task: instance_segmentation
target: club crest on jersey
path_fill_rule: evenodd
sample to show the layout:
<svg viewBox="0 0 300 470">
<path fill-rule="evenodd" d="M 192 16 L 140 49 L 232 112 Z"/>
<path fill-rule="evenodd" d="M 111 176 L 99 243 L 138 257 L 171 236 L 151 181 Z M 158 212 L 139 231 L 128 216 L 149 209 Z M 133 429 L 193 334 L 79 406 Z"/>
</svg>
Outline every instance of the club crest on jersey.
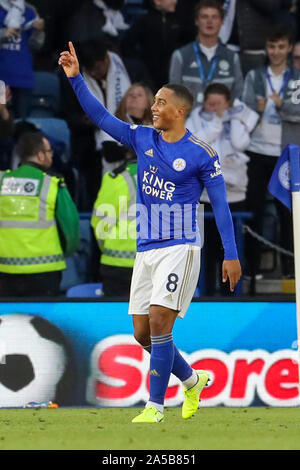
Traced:
<svg viewBox="0 0 300 470">
<path fill-rule="evenodd" d="M 178 159 L 174 160 L 173 165 L 174 170 L 179 171 L 183 171 L 185 169 L 186 165 L 186 161 L 182 158 L 176 158 Z"/>
</svg>

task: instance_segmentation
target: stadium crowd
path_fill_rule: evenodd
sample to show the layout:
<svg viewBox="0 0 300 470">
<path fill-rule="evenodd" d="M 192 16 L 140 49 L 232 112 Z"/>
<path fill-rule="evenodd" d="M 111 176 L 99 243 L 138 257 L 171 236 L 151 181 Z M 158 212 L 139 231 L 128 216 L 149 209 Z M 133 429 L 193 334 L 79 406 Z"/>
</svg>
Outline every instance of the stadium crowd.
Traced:
<svg viewBox="0 0 300 470">
<path fill-rule="evenodd" d="M 100 202 L 112 202 L 117 194 L 128 197 L 134 203 L 135 188 L 133 183 L 136 172 L 135 156 L 129 148 L 120 145 L 93 124 L 85 114 L 58 63 L 59 53 L 68 47 L 68 41 L 72 41 L 78 52 L 83 75 L 92 93 L 117 117 L 134 125 L 151 125 L 151 106 L 155 92 L 168 82 L 185 84 L 194 95 L 194 108 L 188 118 L 187 127 L 197 137 L 210 143 L 218 152 L 227 189 L 228 201 L 233 213 L 252 213 L 247 223 L 254 231 L 291 252 L 293 248 L 291 216 L 288 210 L 273 199 L 266 189 L 278 157 L 287 144 L 300 145 L 300 106 L 292 103 L 292 82 L 300 79 L 300 0 L 83 0 L 32 0 L 30 4 L 20 0 L 0 0 L 0 79 L 5 84 L 0 91 L 0 283 L 17 274 L 23 276 L 63 269 L 48 261 L 43 272 L 41 262 L 28 264 L 17 270 L 5 261 L 8 257 L 6 240 L 12 236 L 6 220 L 13 221 L 13 215 L 7 212 L 10 203 L 12 214 L 15 209 L 12 188 L 8 181 L 25 162 L 18 153 L 21 143 L 33 133 L 42 133 L 53 152 L 51 175 L 69 190 L 81 219 L 80 241 L 70 250 L 65 250 L 60 228 L 58 232 L 67 262 L 61 285 L 61 294 L 74 285 L 87 282 L 102 282 L 104 294 L 113 297 L 128 295 L 135 247 L 114 239 L 107 244 L 97 231 L 96 225 L 103 220 L 97 210 Z M 205 276 L 203 295 L 231 295 L 219 278 L 223 251 L 215 224 L 208 216 L 205 220 L 204 268 Z M 244 235 L 245 248 L 242 272 L 254 282 L 264 274 L 262 258 L 263 245 L 250 235 Z M 294 278 L 293 258 L 282 255 L 279 264 L 281 278 Z M 16 289 L 15 295 L 47 295 L 43 282 L 40 290 Z M 43 148 L 33 147 L 35 160 L 25 163 L 33 165 L 42 160 Z M 209 200 L 204 192 L 201 200 L 207 213 L 211 212 Z M 38 170 L 48 174 L 49 167 L 39 163 Z M 27 246 L 23 256 L 31 256 Z M 0 289 L 0 295 L 5 297 L 5 289 Z"/>
</svg>

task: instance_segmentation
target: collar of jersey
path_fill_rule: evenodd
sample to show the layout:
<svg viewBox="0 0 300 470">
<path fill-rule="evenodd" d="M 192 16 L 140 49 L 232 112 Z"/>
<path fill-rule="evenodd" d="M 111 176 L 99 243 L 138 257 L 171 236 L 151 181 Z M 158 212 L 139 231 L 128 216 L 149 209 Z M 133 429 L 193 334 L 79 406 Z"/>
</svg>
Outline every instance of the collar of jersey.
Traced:
<svg viewBox="0 0 300 470">
<path fill-rule="evenodd" d="M 162 136 L 162 132 L 159 133 L 159 137 L 162 142 L 167 145 L 177 145 L 183 142 L 188 139 L 189 136 L 190 138 L 191 133 L 186 127 L 186 132 L 184 136 L 179 140 L 175 142 L 168 142 L 164 140 Z"/>
</svg>

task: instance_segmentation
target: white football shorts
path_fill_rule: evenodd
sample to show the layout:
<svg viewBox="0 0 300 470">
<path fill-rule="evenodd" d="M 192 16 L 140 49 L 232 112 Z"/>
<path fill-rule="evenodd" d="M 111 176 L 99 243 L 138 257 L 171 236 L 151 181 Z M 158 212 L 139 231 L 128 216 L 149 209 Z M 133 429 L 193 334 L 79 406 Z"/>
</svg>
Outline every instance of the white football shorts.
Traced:
<svg viewBox="0 0 300 470">
<path fill-rule="evenodd" d="M 160 305 L 178 311 L 178 317 L 183 319 L 195 292 L 199 276 L 200 269 L 201 247 L 187 244 L 180 244 L 162 248 L 154 249 L 142 252 L 137 252 L 133 270 L 131 285 L 129 307 L 129 314 L 143 315 L 148 314 L 150 305 Z"/>
</svg>

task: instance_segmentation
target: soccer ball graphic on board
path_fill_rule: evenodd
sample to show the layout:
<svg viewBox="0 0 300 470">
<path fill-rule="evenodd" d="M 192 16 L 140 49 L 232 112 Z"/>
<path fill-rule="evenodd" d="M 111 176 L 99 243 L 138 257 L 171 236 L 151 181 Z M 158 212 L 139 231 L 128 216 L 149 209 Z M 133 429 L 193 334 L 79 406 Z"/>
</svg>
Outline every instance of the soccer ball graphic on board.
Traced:
<svg viewBox="0 0 300 470">
<path fill-rule="evenodd" d="M 71 358 L 69 347 L 63 334 L 57 327 L 40 316 L 19 314 L 0 315 L 0 407 L 21 407 L 30 402 L 55 401 L 59 404 L 64 404 L 68 399 L 73 387 L 74 374 L 72 370 Z"/>
</svg>

